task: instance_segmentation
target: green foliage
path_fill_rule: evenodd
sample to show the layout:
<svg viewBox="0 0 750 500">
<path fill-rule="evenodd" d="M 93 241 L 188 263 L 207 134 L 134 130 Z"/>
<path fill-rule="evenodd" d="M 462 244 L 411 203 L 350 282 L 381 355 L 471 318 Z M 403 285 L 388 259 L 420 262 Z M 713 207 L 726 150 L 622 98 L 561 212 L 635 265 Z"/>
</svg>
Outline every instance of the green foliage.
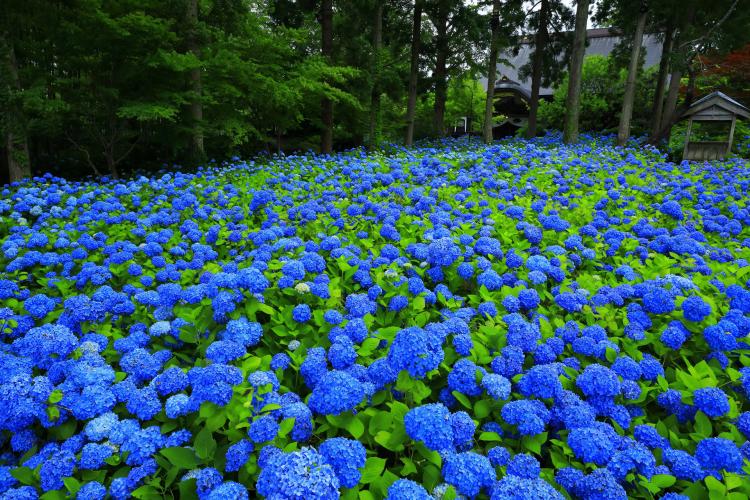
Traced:
<svg viewBox="0 0 750 500">
<path fill-rule="evenodd" d="M 619 120 L 626 77 L 626 70 L 618 67 L 614 58 L 595 55 L 584 58 L 581 88 L 581 105 L 579 126 L 582 131 L 607 131 L 616 130 Z M 632 122 L 632 135 L 637 135 L 646 131 L 649 124 L 654 82 L 656 74 L 655 67 L 640 72 L 636 84 L 636 97 Z M 562 129 L 565 116 L 565 102 L 568 85 L 567 74 L 560 85 L 555 90 L 551 101 L 540 101 L 539 112 L 540 123 L 547 128 Z"/>
<path fill-rule="evenodd" d="M 446 122 L 450 127 L 457 122 L 462 117 L 467 117 L 469 124 L 469 132 L 480 132 L 482 128 L 482 123 L 486 98 L 486 89 L 482 86 L 478 80 L 471 75 L 464 75 L 463 77 L 452 80 L 448 87 L 448 95 L 446 105 Z"/>
</svg>

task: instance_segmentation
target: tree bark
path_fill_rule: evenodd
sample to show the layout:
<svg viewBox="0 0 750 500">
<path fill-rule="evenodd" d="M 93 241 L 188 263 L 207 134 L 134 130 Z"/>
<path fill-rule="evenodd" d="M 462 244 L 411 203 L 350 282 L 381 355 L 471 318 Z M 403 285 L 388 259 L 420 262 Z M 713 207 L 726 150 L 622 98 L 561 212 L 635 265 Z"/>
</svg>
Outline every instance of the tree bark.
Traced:
<svg viewBox="0 0 750 500">
<path fill-rule="evenodd" d="M 15 182 L 31 176 L 31 171 L 28 141 L 26 133 L 26 126 L 22 111 L 18 105 L 13 102 L 5 133 L 5 144 L 7 152 L 8 174 L 9 182 Z M 17 92 L 21 90 L 20 80 L 18 70 L 18 65 L 13 45 L 7 39 L 7 59 L 6 64 L 9 76 L 10 92 Z"/>
<path fill-rule="evenodd" d="M 682 48 L 680 43 L 688 27 L 692 24 L 696 8 L 692 2 L 688 2 L 688 11 L 683 19 L 678 32 L 674 37 L 673 45 L 677 47 L 679 59 L 676 64 L 673 64 L 668 93 L 660 121 L 660 130 L 653 138 L 653 142 L 657 143 L 662 140 L 669 138 L 672 127 L 679 117 L 677 104 L 679 97 L 679 91 L 682 77 L 684 72 L 684 68 L 689 68 L 692 63 L 692 59 L 687 56 L 686 48 Z"/>
<path fill-rule="evenodd" d="M 370 112 L 369 143 L 370 149 L 374 148 L 379 143 L 380 125 L 380 112 L 381 90 L 380 86 L 381 68 L 382 32 L 382 23 L 384 3 L 383 0 L 376 0 L 376 5 L 373 29 L 373 53 L 372 86 Z"/>
<path fill-rule="evenodd" d="M 408 89 L 407 112 L 406 120 L 407 126 L 405 141 L 406 145 L 410 147 L 413 143 L 416 102 L 419 56 L 421 40 L 421 32 L 422 0 L 415 0 L 412 29 L 410 64 L 410 71 Z"/>
<path fill-rule="evenodd" d="M 585 53 L 586 36 L 589 0 L 578 0 L 577 4 L 573 48 L 570 66 L 568 91 L 566 101 L 566 112 L 563 135 L 563 139 L 566 144 L 576 143 L 578 139 L 580 92 L 583 61 Z"/>
<path fill-rule="evenodd" d="M 526 133 L 527 138 L 532 138 L 536 136 L 537 132 L 537 116 L 542 75 L 543 55 L 548 36 L 547 25 L 547 20 L 549 8 L 549 0 L 541 0 L 539 19 L 539 25 L 535 38 L 535 44 L 532 65 L 531 95 L 529 103 L 529 114 Z"/>
<path fill-rule="evenodd" d="M 436 62 L 434 74 L 435 86 L 435 97 L 433 123 L 434 132 L 439 137 L 445 136 L 445 128 L 444 119 L 447 96 L 447 73 L 448 39 L 447 35 L 448 25 L 448 6 L 446 0 L 439 0 L 435 21 L 436 29 Z"/>
<path fill-rule="evenodd" d="M 667 80 L 669 73 L 669 61 L 674 38 L 674 28 L 669 24 L 666 29 L 665 38 L 662 47 L 662 53 L 659 68 L 657 82 L 652 110 L 652 123 L 650 137 L 650 142 L 654 139 L 660 130 L 661 126 L 661 120 L 664 104 L 664 95 L 667 84 Z"/>
<path fill-rule="evenodd" d="M 113 179 L 119 179 L 119 173 L 117 169 L 117 163 L 114 157 L 114 152 L 110 150 L 106 150 L 104 155 L 108 170 L 110 174 Z"/>
<path fill-rule="evenodd" d="M 494 92 L 496 80 L 496 70 L 498 53 L 499 37 L 499 24 L 500 0 L 493 0 L 493 8 L 491 22 L 491 38 L 488 65 L 486 100 L 483 127 L 483 137 L 485 143 L 490 144 L 493 139 Z"/>
<path fill-rule="evenodd" d="M 200 162 L 205 160 L 203 121 L 202 90 L 201 70 L 200 66 L 190 70 L 190 85 L 192 93 L 190 108 L 192 133 L 191 142 L 192 157 L 195 161 Z M 188 38 L 188 47 L 190 51 L 196 58 L 200 59 L 200 46 L 197 35 L 198 13 L 198 0 L 188 0 L 187 9 L 187 17 L 189 33 Z"/>
<path fill-rule="evenodd" d="M 321 44 L 321 54 L 330 64 L 333 53 L 333 0 L 322 0 L 320 17 L 321 21 L 321 31 L 322 35 Z M 333 103 L 331 99 L 324 97 L 321 101 L 321 119 L 323 127 L 321 135 L 321 153 L 326 154 L 331 153 L 333 148 Z"/>
<path fill-rule="evenodd" d="M 642 4 L 633 39 L 633 44 L 626 82 L 622 108 L 618 130 L 617 144 L 624 147 L 630 135 L 630 127 L 634 103 L 636 82 L 639 65 L 640 52 L 643 39 L 643 34 L 645 27 L 648 12 L 645 4 Z"/>
</svg>

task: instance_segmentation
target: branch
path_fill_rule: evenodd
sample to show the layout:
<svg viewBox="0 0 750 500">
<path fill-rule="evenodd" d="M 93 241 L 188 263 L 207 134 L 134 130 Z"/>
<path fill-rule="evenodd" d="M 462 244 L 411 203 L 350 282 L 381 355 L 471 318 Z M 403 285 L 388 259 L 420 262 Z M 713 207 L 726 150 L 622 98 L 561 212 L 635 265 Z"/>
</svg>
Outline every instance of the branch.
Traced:
<svg viewBox="0 0 750 500">
<path fill-rule="evenodd" d="M 679 46 L 680 49 L 686 46 L 690 45 L 694 45 L 703 40 L 707 39 L 715 32 L 717 28 L 727 20 L 736 7 L 740 0 L 734 0 L 734 1 L 725 14 L 703 35 L 695 39 L 687 41 L 683 43 Z"/>
<path fill-rule="evenodd" d="M 139 142 L 142 136 L 143 136 L 142 129 L 141 129 L 136 139 L 131 145 L 126 152 L 117 159 L 114 163 L 115 166 L 119 164 L 124 158 L 128 156 Z"/>
<path fill-rule="evenodd" d="M 96 166 L 91 159 L 89 151 L 85 148 L 80 145 L 68 134 L 67 130 L 65 130 L 64 133 L 69 142 L 80 151 L 84 154 L 87 162 L 97 176 L 101 177 L 101 173 L 98 170 Z"/>
</svg>

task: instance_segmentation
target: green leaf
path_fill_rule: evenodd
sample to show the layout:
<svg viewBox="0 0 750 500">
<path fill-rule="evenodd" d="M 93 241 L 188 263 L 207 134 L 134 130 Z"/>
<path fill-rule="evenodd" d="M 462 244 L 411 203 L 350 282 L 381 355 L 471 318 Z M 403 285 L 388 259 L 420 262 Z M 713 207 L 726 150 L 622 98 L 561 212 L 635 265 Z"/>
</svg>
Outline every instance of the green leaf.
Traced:
<svg viewBox="0 0 750 500">
<path fill-rule="evenodd" d="M 53 404 L 57 403 L 61 401 L 63 397 L 63 392 L 58 389 L 51 392 L 48 398 L 48 403 Z"/>
<path fill-rule="evenodd" d="M 714 498 L 714 495 L 718 495 L 718 497 L 725 497 L 727 493 L 725 485 L 712 476 L 708 475 L 704 480 L 705 483 L 709 491 L 711 498 Z"/>
<path fill-rule="evenodd" d="M 501 442 L 503 441 L 503 438 L 498 434 L 494 432 L 482 432 L 478 438 L 480 441 Z"/>
<path fill-rule="evenodd" d="M 190 478 L 192 479 L 184 480 L 179 482 L 179 489 L 180 493 L 179 498 L 182 500 L 197 500 L 196 483 L 196 478 Z"/>
<path fill-rule="evenodd" d="M 370 419 L 368 427 L 369 434 L 374 435 L 380 431 L 390 429 L 393 421 L 393 416 L 388 412 L 384 411 L 380 411 Z"/>
<path fill-rule="evenodd" d="M 32 468 L 22 466 L 11 469 L 10 474 L 18 480 L 21 484 L 26 485 L 33 485 L 38 481 L 36 481 L 34 472 Z"/>
<path fill-rule="evenodd" d="M 195 468 L 199 463 L 198 459 L 194 451 L 190 449 L 182 447 L 172 447 L 163 449 L 159 452 L 168 459 L 171 464 L 177 467 L 189 470 Z"/>
<path fill-rule="evenodd" d="M 452 394 L 456 399 L 458 401 L 466 408 L 468 409 L 472 409 L 472 405 L 470 401 L 467 396 L 462 393 L 459 393 L 461 392 L 453 390 Z"/>
<path fill-rule="evenodd" d="M 286 418 L 281 422 L 279 427 L 278 436 L 285 436 L 289 434 L 292 430 L 294 426 L 296 418 Z"/>
<path fill-rule="evenodd" d="M 710 420 L 702 411 L 697 411 L 695 417 L 695 426 L 694 424 L 695 431 L 705 437 L 710 437 L 712 434 L 712 425 Z"/>
<path fill-rule="evenodd" d="M 206 460 L 213 458 L 217 445 L 212 435 L 212 431 L 207 428 L 203 428 L 197 435 L 194 442 L 195 451 L 201 459 Z"/>
<path fill-rule="evenodd" d="M 650 483 L 662 489 L 668 488 L 672 486 L 676 482 L 676 478 L 674 476 L 667 474 L 655 474 L 649 481 Z"/>
<path fill-rule="evenodd" d="M 365 430 L 364 425 L 358 417 L 355 417 L 349 421 L 345 428 L 355 439 L 359 439 L 363 434 Z"/>
<path fill-rule="evenodd" d="M 541 453 L 541 447 L 547 440 L 547 433 L 546 432 L 531 436 L 526 436 L 522 438 L 522 443 L 525 449 L 529 450 L 538 455 L 542 454 Z"/>
<path fill-rule="evenodd" d="M 474 417 L 480 420 L 485 418 L 491 413 L 491 409 L 492 403 L 489 399 L 483 399 L 478 401 L 474 405 Z"/>
<path fill-rule="evenodd" d="M 385 468 L 386 460 L 378 457 L 370 457 L 367 458 L 360 482 L 364 484 L 368 484 L 372 482 L 379 477 Z"/>
<path fill-rule="evenodd" d="M 81 487 L 81 483 L 76 479 L 72 477 L 69 477 L 62 479 L 66 489 L 73 495 L 74 495 L 79 491 Z"/>
</svg>

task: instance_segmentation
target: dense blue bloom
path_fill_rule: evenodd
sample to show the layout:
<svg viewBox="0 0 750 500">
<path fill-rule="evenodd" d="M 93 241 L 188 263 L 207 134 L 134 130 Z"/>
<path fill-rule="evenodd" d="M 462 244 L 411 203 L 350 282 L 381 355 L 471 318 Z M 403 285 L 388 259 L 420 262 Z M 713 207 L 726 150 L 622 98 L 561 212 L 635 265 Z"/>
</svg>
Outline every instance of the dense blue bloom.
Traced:
<svg viewBox="0 0 750 500">
<path fill-rule="evenodd" d="M 487 455 L 492 465 L 496 467 L 506 465 L 510 459 L 510 452 L 505 448 L 501 446 L 496 446 L 487 451 Z"/>
<path fill-rule="evenodd" d="M 526 500 L 530 499 L 547 500 L 564 500 L 563 496 L 544 480 L 537 478 L 532 479 L 524 478 L 514 475 L 505 475 L 493 488 L 490 500 Z"/>
<path fill-rule="evenodd" d="M 694 402 L 695 406 L 709 417 L 715 418 L 720 417 L 726 414 L 730 411 L 730 407 L 728 399 L 726 395 L 721 389 L 713 387 L 708 387 L 695 390 L 693 394 Z"/>
<path fill-rule="evenodd" d="M 387 493 L 386 500 L 400 500 L 404 499 L 415 500 L 433 500 L 433 498 L 422 486 L 415 482 L 407 479 L 398 479 L 388 488 Z"/>
<path fill-rule="evenodd" d="M 614 444 L 608 434 L 594 427 L 573 428 L 569 433 L 567 441 L 577 458 L 586 463 L 593 463 L 599 466 L 603 466 L 607 464 L 615 451 Z"/>
<path fill-rule="evenodd" d="M 268 498 L 283 499 L 316 498 L 321 500 L 338 499 L 340 483 L 331 465 L 327 464 L 324 457 L 311 448 L 302 448 L 301 450 L 289 453 L 276 453 L 270 458 L 261 471 L 256 484 L 258 493 Z"/>
<path fill-rule="evenodd" d="M 661 212 L 673 218 L 681 221 L 684 217 L 680 204 L 676 201 L 671 200 L 661 204 L 660 209 Z"/>
<path fill-rule="evenodd" d="M 253 421 L 250 427 L 249 436 L 252 441 L 256 443 L 262 443 L 268 441 L 272 441 L 276 436 L 279 429 L 279 425 L 273 417 L 269 415 L 264 415 Z"/>
<path fill-rule="evenodd" d="M 362 400 L 365 394 L 362 384 L 356 379 L 347 373 L 342 371 L 332 371 L 325 374 L 315 386 L 309 400 L 308 405 L 313 412 L 326 415 L 336 415 L 346 411 L 354 409 Z"/>
<path fill-rule="evenodd" d="M 299 323 L 304 323 L 310 320 L 312 316 L 311 310 L 308 304 L 300 304 L 295 306 L 292 312 L 292 316 L 294 320 Z"/>
<path fill-rule="evenodd" d="M 225 460 L 225 470 L 229 472 L 237 471 L 245 465 L 253 450 L 253 446 L 250 441 L 243 439 L 238 441 L 230 446 L 226 453 Z"/>
<path fill-rule="evenodd" d="M 531 368 L 520 380 L 518 385 L 519 389 L 524 396 L 535 396 L 541 398 L 553 398 L 559 395 L 562 391 L 562 385 L 558 377 L 558 369 L 556 365 L 539 365 Z"/>
<path fill-rule="evenodd" d="M 545 427 L 550 417 L 549 411 L 542 402 L 534 400 L 520 400 L 508 402 L 502 409 L 501 414 L 503 419 L 510 424 L 518 426 L 519 433 L 523 435 L 535 435 L 544 432 Z"/>
<path fill-rule="evenodd" d="M 726 439 L 725 438 L 706 438 L 699 442 L 696 448 L 695 456 L 698 461 L 705 469 L 714 470 L 725 470 L 731 472 L 740 472 L 743 464 L 743 459 L 738 448 L 733 442 Z"/>
<path fill-rule="evenodd" d="M 576 378 L 576 384 L 586 396 L 593 397 L 613 397 L 619 394 L 620 390 L 620 382 L 616 374 L 610 369 L 598 364 L 593 364 L 586 367 L 583 372 Z"/>
<path fill-rule="evenodd" d="M 346 488 L 352 488 L 356 486 L 361 477 L 361 473 L 360 469 L 364 467 L 366 459 L 366 451 L 363 445 L 358 441 L 338 437 L 329 439 L 323 442 L 319 447 L 319 452 L 324 458 L 326 462 L 332 466 L 341 485 Z"/>
<path fill-rule="evenodd" d="M 530 455 L 525 453 L 521 453 L 514 456 L 509 462 L 507 466 L 507 474 L 529 479 L 531 479 L 539 477 L 541 470 L 539 461 Z"/>
<path fill-rule="evenodd" d="M 482 389 L 477 382 L 477 372 L 482 370 L 469 359 L 464 358 L 455 362 L 452 369 L 447 378 L 448 386 L 451 390 L 460 392 L 469 396 L 478 396 L 482 393 Z"/>
<path fill-rule="evenodd" d="M 453 450 L 453 431 L 450 420 L 450 411 L 443 405 L 438 403 L 434 403 L 413 408 L 406 413 L 404 417 L 404 425 L 408 436 L 414 440 L 423 441 L 428 448 L 436 451 Z"/>
<path fill-rule="evenodd" d="M 263 332 L 260 324 L 256 322 L 252 322 L 242 318 L 235 320 L 230 320 L 226 325 L 225 329 L 220 335 L 220 339 L 234 341 L 247 347 L 251 347 L 259 342 Z"/>
<path fill-rule="evenodd" d="M 442 346 L 443 339 L 433 330 L 427 330 L 415 327 L 411 327 L 398 331 L 388 352 L 388 362 L 395 371 L 407 370 L 412 377 L 419 378 L 424 378 L 428 372 L 437 368 L 444 357 Z"/>
<path fill-rule="evenodd" d="M 490 373 L 484 375 L 482 379 L 482 386 L 493 399 L 498 400 L 506 400 L 510 396 L 511 388 L 510 382 L 504 376 L 497 374 Z"/>
<path fill-rule="evenodd" d="M 431 242 L 428 246 L 428 253 L 427 260 L 431 265 L 441 267 L 450 266 L 459 256 L 461 252 L 459 247 L 449 238 L 440 238 Z"/>
<path fill-rule="evenodd" d="M 482 490 L 490 487 L 496 478 L 495 471 L 487 457 L 471 452 L 466 452 L 462 453 L 450 453 L 443 462 L 442 470 L 442 474 L 446 482 L 455 486 L 458 493 L 472 497 L 477 495 Z"/>
<path fill-rule="evenodd" d="M 374 314 L 377 309 L 377 304 L 369 299 L 367 295 L 363 294 L 353 294 L 347 296 L 345 303 L 348 314 L 354 318 L 361 318 L 368 314 Z"/>
<path fill-rule="evenodd" d="M 683 301 L 682 306 L 683 314 L 686 320 L 695 322 L 699 322 L 701 321 L 711 314 L 712 310 L 710 304 L 706 303 L 702 298 L 694 294 Z"/>
<path fill-rule="evenodd" d="M 674 300 L 669 292 L 660 287 L 651 287 L 643 296 L 643 306 L 646 311 L 656 314 L 666 314 L 671 312 L 675 309 Z"/>
</svg>

